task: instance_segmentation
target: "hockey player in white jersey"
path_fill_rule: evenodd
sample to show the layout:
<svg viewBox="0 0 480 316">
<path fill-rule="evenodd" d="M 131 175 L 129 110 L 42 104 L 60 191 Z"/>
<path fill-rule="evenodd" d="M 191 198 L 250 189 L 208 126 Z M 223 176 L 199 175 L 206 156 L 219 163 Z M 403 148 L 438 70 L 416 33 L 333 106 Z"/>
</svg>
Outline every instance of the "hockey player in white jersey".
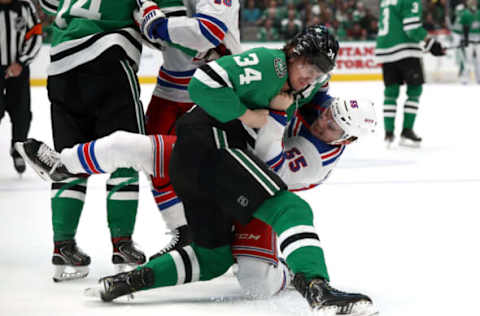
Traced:
<svg viewBox="0 0 480 316">
<path fill-rule="evenodd" d="M 352 98 L 331 98 L 324 89 L 316 94 L 311 103 L 302 107 L 288 126 L 285 112 L 270 111 L 266 126 L 259 130 L 255 147 L 256 154 L 278 173 L 291 190 L 303 190 L 312 188 L 322 183 L 330 174 L 344 150 L 346 145 L 372 132 L 377 123 L 374 107 L 371 101 Z M 56 153 L 40 142 L 33 140 L 16 144 L 17 149 L 40 175 L 48 181 L 66 177 L 73 173 L 106 173 L 119 167 L 132 167 L 147 174 L 164 176 L 168 171 L 169 158 L 176 136 L 156 135 L 147 136 L 121 132 L 116 132 L 109 136 Z M 286 288 L 290 282 L 288 267 L 278 258 L 277 243 L 281 248 L 282 240 L 277 241 L 270 226 L 254 218 L 250 223 L 244 226 L 236 225 L 236 238 L 232 245 L 232 251 L 238 262 L 237 278 L 244 291 L 252 297 L 269 297 Z M 251 235 L 256 235 L 254 239 L 244 238 Z"/>
<path fill-rule="evenodd" d="M 141 8 L 135 15 L 137 23 L 141 26 L 143 34 L 149 41 L 157 44 L 162 48 L 163 62 L 158 74 L 156 85 L 146 112 L 146 130 L 147 134 L 175 135 L 175 121 L 193 106 L 187 90 L 188 84 L 195 71 L 201 64 L 227 54 L 235 54 L 241 52 L 239 33 L 239 1 L 191 0 L 184 0 L 182 6 L 173 6 L 159 9 L 155 3 L 150 1 L 141 1 Z M 186 221 L 182 204 L 173 189 L 167 174 L 162 177 L 152 176 L 151 181 L 153 195 L 158 208 L 172 236 L 171 241 L 149 259 L 159 256 L 168 251 L 177 247 L 183 247 L 191 242 L 191 233 Z"/>
</svg>

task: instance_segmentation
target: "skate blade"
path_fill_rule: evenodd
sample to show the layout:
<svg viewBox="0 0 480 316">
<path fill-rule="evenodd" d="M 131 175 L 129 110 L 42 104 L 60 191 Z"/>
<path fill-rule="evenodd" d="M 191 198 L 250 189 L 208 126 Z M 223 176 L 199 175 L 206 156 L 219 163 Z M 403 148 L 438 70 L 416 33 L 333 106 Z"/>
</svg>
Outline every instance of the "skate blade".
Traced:
<svg viewBox="0 0 480 316">
<path fill-rule="evenodd" d="M 406 147 L 413 148 L 419 148 L 421 144 L 421 142 L 417 142 L 407 139 L 402 138 L 399 143 L 399 145 Z"/>
<path fill-rule="evenodd" d="M 84 289 L 83 294 L 85 297 L 96 298 L 103 300 L 102 297 L 103 292 L 104 294 L 104 289 L 102 285 L 97 285 L 99 286 Z M 134 295 L 133 294 L 130 294 L 117 298 L 117 300 L 123 298 L 129 301 L 134 299 Z"/>
<path fill-rule="evenodd" d="M 76 267 L 58 265 L 60 266 L 55 266 L 55 269 L 53 279 L 54 282 L 59 282 L 71 280 L 75 280 L 84 278 L 88 275 L 89 271 L 89 270 L 88 266 Z"/>
<path fill-rule="evenodd" d="M 19 142 L 15 142 L 14 146 L 17 151 L 22 157 L 25 161 L 37 174 L 41 178 L 45 181 L 52 182 L 52 180 L 46 172 L 39 168 L 30 160 L 23 147 L 23 143 Z"/>
<path fill-rule="evenodd" d="M 313 310 L 313 314 L 317 316 L 333 316 L 337 315 L 356 316 L 376 316 L 380 314 L 374 307 L 372 303 L 365 301 L 361 301 L 354 304 L 349 312 L 343 311 L 337 306 L 332 306 L 320 307 L 319 309 Z"/>
<path fill-rule="evenodd" d="M 371 302 L 362 301 L 353 305 L 351 314 L 348 315 L 355 316 L 374 316 L 379 315 L 379 311 L 375 308 Z"/>
<path fill-rule="evenodd" d="M 127 272 L 131 271 L 137 268 L 139 265 L 135 263 L 124 263 L 120 264 L 114 264 L 114 269 L 116 274 L 118 273 Z"/>
</svg>

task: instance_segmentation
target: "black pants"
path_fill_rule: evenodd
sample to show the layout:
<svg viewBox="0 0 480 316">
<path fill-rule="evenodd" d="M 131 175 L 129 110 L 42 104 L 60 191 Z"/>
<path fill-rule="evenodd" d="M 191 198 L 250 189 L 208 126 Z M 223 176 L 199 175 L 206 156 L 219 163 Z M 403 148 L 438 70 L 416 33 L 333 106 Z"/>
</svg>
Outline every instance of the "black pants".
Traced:
<svg viewBox="0 0 480 316">
<path fill-rule="evenodd" d="M 192 230 L 194 242 L 206 248 L 215 248 L 230 244 L 232 239 L 232 226 L 234 221 L 246 224 L 260 205 L 279 191 L 286 189 L 286 185 L 267 165 L 248 150 L 249 136 L 238 119 L 223 124 L 210 117 L 201 108 L 197 107 L 192 111 L 185 114 L 176 123 L 177 140 L 171 158 L 169 171 L 173 187 L 184 205 L 187 221 Z"/>
<path fill-rule="evenodd" d="M 5 79 L 5 75 L 7 67 L 3 66 L 0 66 L 0 121 L 6 112 L 8 113 L 12 124 L 12 134 L 11 143 L 13 147 L 14 142 L 26 140 L 30 126 L 32 116 L 30 106 L 30 75 L 29 68 L 25 67 L 19 76 Z"/>
<path fill-rule="evenodd" d="M 115 131 L 120 130 L 144 133 L 144 114 L 142 105 L 139 98 L 140 92 L 138 80 L 122 51 L 118 48 L 111 48 L 91 62 L 75 68 L 65 73 L 48 77 L 47 85 L 49 98 L 51 103 L 51 114 L 54 144 L 56 150 L 60 151 L 64 148 L 71 147 L 76 144 L 90 141 L 110 134 Z"/>
<path fill-rule="evenodd" d="M 424 74 L 422 60 L 419 58 L 405 58 L 395 62 L 385 63 L 382 65 L 383 79 L 385 86 L 390 85 L 397 84 L 402 85 L 404 82 L 408 85 L 421 85 L 425 82 L 424 78 Z"/>
</svg>

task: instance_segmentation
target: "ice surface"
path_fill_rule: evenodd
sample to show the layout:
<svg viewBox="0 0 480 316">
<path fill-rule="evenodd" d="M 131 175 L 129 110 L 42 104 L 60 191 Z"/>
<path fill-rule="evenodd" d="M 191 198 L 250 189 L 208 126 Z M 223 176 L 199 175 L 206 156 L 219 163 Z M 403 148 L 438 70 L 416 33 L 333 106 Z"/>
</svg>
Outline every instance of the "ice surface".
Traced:
<svg viewBox="0 0 480 316">
<path fill-rule="evenodd" d="M 415 131 L 425 139 L 420 149 L 396 148 L 389 150 L 384 149 L 382 123 L 374 136 L 350 147 L 326 184 L 301 195 L 311 203 L 316 215 L 315 221 L 324 249 L 333 285 L 341 289 L 360 291 L 371 296 L 379 309 L 380 315 L 399 316 L 476 315 L 478 298 L 476 291 L 480 282 L 479 230 L 480 160 L 477 131 L 480 110 L 478 86 L 442 85 L 425 85 Z M 105 207 L 105 176 L 91 177 L 85 206 L 77 234 L 78 243 L 92 258 L 90 275 L 84 280 L 54 284 L 51 279 L 53 270 L 51 263 L 52 241 L 49 187 L 29 167 L 21 180 L 15 172 L 9 155 L 10 129 L 9 119 L 5 116 L 0 127 L 0 273 L 0 315 L 102 315 L 106 316 L 143 315 L 310 315 L 306 304 L 297 292 L 288 292 L 269 300 L 251 300 L 243 298 L 237 282 L 231 273 L 212 281 L 137 293 L 133 301 L 122 300 L 108 305 L 82 295 L 83 289 L 95 285 L 97 278 L 114 272 L 110 262 L 111 252 Z M 142 177 L 140 202 L 134 239 L 150 256 L 169 240 L 163 223 L 153 202 L 146 180 Z M 33 120 L 30 135 L 51 144 L 50 117 L 46 88 L 32 88 Z M 375 100 L 380 118 L 383 89 L 381 82 L 332 82 L 331 94 L 361 96 Z M 147 106 L 153 86 L 146 85 L 142 87 L 142 100 Z"/>
</svg>

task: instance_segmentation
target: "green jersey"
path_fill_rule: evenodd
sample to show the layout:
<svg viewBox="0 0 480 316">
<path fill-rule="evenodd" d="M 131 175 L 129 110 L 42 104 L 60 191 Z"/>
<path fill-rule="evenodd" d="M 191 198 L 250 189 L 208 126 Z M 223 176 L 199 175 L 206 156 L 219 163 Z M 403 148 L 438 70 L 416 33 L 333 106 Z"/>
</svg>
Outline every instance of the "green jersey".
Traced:
<svg viewBox="0 0 480 316">
<path fill-rule="evenodd" d="M 471 34 L 474 35 L 472 39 L 478 41 L 480 38 L 480 10 L 477 10 L 475 13 L 473 22 L 471 28 Z"/>
<path fill-rule="evenodd" d="M 135 0 L 52 0 L 50 1 L 40 1 L 43 9 L 47 14 L 56 15 L 53 31 L 52 46 L 50 53 L 51 57 L 51 62 L 47 71 L 50 76 L 65 72 L 94 59 L 113 46 L 121 47 L 136 68 L 140 60 L 141 50 L 141 36 L 134 22 L 132 14 L 137 5 Z M 179 0 L 158 0 L 159 6 L 163 8 L 183 6 L 183 2 Z"/>
<path fill-rule="evenodd" d="M 288 78 L 286 58 L 282 50 L 259 47 L 247 51 L 237 55 L 223 57 L 207 64 L 197 69 L 189 84 L 188 91 L 193 102 L 204 109 L 207 113 L 222 123 L 235 119 L 244 114 L 247 109 L 256 109 L 269 108 L 270 102 L 283 88 Z M 288 109 L 287 113 L 291 116 L 296 108 L 308 102 L 319 88 L 320 83 L 307 88 Z"/>
<path fill-rule="evenodd" d="M 426 30 L 422 26 L 422 5 L 420 0 L 381 0 L 380 5 L 379 28 L 377 37 L 375 54 L 379 63 L 385 63 L 392 62 L 411 57 L 422 58 L 423 50 L 420 42 L 424 39 L 427 34 Z"/>
<path fill-rule="evenodd" d="M 474 14 L 467 8 L 464 8 L 464 9 L 456 11 L 456 17 L 452 28 L 453 32 L 459 35 L 464 35 L 464 28 L 465 26 L 469 28 L 470 31 L 475 18 Z"/>
</svg>

